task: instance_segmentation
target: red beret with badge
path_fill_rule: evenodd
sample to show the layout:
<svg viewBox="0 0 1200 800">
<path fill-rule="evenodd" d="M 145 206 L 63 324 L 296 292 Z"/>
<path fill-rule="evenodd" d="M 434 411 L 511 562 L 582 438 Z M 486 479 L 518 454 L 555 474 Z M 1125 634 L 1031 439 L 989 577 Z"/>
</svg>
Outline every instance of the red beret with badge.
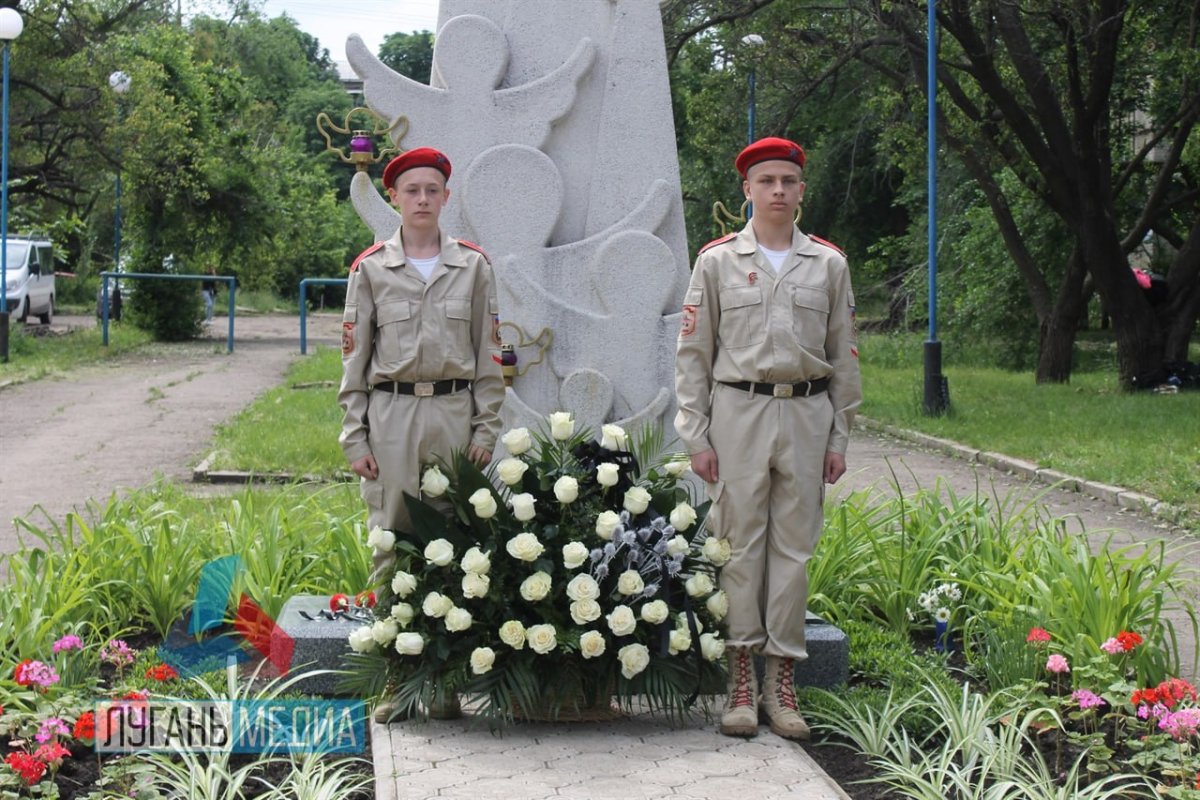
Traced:
<svg viewBox="0 0 1200 800">
<path fill-rule="evenodd" d="M 405 152 L 392 159 L 385 168 L 383 175 L 383 182 L 385 187 L 392 188 L 396 179 L 404 172 L 412 169 L 424 167 L 431 167 L 441 172 L 448 181 L 451 174 L 451 163 L 447 156 L 442 152 L 430 147 L 419 147 Z"/>
<path fill-rule="evenodd" d="M 789 140 L 777 137 L 766 137 L 749 145 L 741 151 L 735 160 L 735 165 L 740 175 L 744 178 L 751 167 L 761 162 L 773 160 L 785 160 L 796 164 L 801 168 L 805 167 L 806 158 L 803 148 L 798 144 Z"/>
</svg>

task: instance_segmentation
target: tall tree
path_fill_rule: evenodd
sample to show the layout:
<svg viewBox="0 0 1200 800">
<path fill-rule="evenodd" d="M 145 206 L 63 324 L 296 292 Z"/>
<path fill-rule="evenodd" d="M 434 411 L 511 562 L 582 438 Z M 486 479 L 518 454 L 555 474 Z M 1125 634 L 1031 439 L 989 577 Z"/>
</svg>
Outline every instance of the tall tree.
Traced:
<svg viewBox="0 0 1200 800">
<path fill-rule="evenodd" d="M 433 52 L 433 35 L 429 30 L 411 33 L 398 32 L 387 35 L 379 49 L 378 55 L 381 61 L 397 72 L 417 82 L 428 84 L 431 76 Z"/>
</svg>

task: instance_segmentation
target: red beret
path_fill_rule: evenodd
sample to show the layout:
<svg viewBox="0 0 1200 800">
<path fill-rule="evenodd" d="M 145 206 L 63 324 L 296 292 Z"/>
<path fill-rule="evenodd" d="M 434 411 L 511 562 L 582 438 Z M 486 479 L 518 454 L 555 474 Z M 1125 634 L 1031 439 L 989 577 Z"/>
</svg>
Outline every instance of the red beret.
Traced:
<svg viewBox="0 0 1200 800">
<path fill-rule="evenodd" d="M 775 137 L 766 137 L 751 144 L 741 151 L 735 160 L 736 169 L 745 179 L 748 169 L 756 164 L 770 160 L 782 160 L 792 162 L 803 168 L 806 160 L 803 148 L 798 144 L 786 139 Z"/>
<path fill-rule="evenodd" d="M 433 148 L 427 147 L 420 147 L 405 152 L 392 159 L 385 168 L 383 176 L 384 187 L 392 188 L 396 179 L 404 172 L 415 168 L 430 167 L 438 169 L 448 180 L 451 174 L 451 163 L 445 154 Z"/>
</svg>

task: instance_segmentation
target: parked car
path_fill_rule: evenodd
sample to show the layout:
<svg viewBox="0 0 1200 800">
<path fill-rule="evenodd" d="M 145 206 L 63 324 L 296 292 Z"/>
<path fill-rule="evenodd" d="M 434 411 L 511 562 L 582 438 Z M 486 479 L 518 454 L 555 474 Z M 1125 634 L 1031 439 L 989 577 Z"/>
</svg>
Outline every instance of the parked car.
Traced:
<svg viewBox="0 0 1200 800">
<path fill-rule="evenodd" d="M 56 286 L 52 243 L 46 238 L 27 236 L 9 236 L 6 242 L 5 292 L 8 312 L 15 313 L 20 322 L 26 322 L 31 315 L 37 315 L 41 323 L 50 324 L 54 309 Z"/>
</svg>

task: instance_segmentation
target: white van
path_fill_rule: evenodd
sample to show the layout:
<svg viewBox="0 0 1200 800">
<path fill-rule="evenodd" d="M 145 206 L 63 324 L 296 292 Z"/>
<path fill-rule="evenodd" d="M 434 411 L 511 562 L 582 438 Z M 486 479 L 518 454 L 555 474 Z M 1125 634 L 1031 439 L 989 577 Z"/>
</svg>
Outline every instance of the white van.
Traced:
<svg viewBox="0 0 1200 800">
<path fill-rule="evenodd" d="M 42 324 L 50 324 L 53 312 L 55 299 L 55 274 L 52 245 L 48 239 L 36 237 L 21 237 L 11 236 L 7 239 L 6 254 L 5 292 L 7 296 L 7 309 L 22 322 L 28 321 L 29 316 L 36 314 Z"/>
</svg>

